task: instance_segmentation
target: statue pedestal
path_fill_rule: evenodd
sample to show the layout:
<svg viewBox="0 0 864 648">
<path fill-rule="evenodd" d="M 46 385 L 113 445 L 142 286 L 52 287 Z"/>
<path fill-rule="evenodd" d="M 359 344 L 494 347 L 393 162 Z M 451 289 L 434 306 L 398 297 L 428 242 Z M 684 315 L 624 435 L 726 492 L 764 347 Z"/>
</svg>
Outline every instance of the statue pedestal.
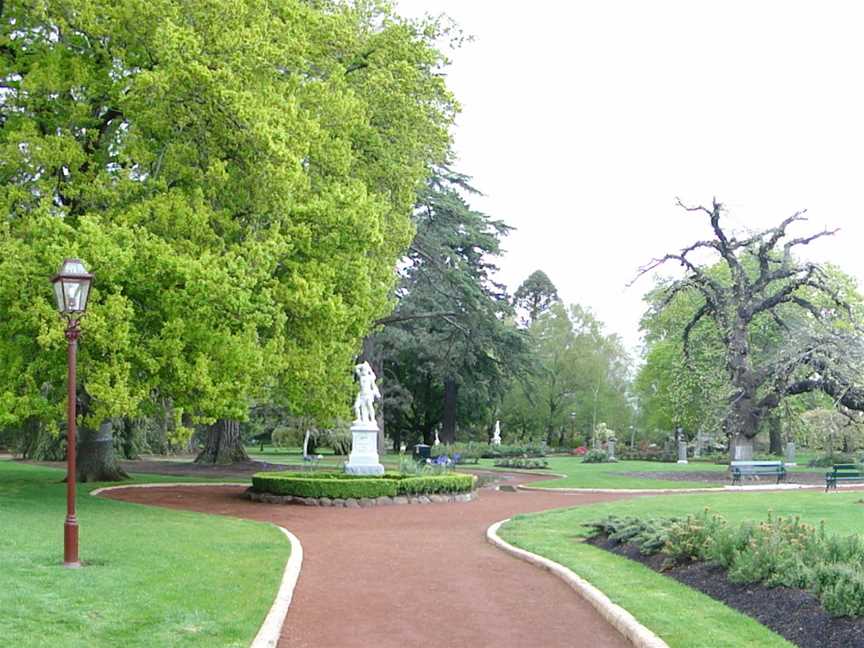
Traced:
<svg viewBox="0 0 864 648">
<path fill-rule="evenodd" d="M 379 460 L 377 445 L 378 428 L 376 422 L 364 423 L 355 423 L 351 426 L 352 438 L 352 449 L 348 461 L 344 464 L 345 473 L 353 475 L 384 475 L 384 469 Z"/>
</svg>

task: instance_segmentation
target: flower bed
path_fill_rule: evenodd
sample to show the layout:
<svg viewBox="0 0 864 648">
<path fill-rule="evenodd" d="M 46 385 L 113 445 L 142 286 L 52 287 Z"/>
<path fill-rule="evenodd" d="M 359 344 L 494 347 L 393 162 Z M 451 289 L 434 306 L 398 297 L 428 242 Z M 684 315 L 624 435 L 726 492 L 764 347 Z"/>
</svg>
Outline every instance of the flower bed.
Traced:
<svg viewBox="0 0 864 648">
<path fill-rule="evenodd" d="M 300 498 L 340 500 L 371 500 L 381 498 L 394 498 L 462 495 L 472 493 L 476 479 L 473 475 L 451 474 L 414 476 L 389 473 L 379 477 L 347 475 L 343 473 L 312 473 L 278 472 L 274 473 L 258 473 L 253 476 L 251 493 Z"/>
</svg>

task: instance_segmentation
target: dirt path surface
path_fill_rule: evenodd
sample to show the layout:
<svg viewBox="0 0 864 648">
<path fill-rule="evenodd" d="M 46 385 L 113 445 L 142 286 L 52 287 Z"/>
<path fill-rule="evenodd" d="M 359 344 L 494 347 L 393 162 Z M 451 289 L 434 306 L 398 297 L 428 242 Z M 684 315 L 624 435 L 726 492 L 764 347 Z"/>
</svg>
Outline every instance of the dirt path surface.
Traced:
<svg viewBox="0 0 864 648">
<path fill-rule="evenodd" d="M 621 499 L 621 495 L 526 492 L 508 493 L 484 488 L 472 503 L 388 506 L 365 509 L 325 508 L 254 503 L 241 498 L 242 487 L 174 487 L 118 490 L 104 495 L 125 501 L 240 517 L 279 524 L 298 536 L 304 548 L 304 565 L 279 645 L 284 648 L 324 648 L 438 646 L 453 648 L 603 647 L 622 648 L 630 645 L 586 602 L 555 576 L 501 552 L 486 542 L 484 533 L 490 524 L 519 513 Z"/>
</svg>

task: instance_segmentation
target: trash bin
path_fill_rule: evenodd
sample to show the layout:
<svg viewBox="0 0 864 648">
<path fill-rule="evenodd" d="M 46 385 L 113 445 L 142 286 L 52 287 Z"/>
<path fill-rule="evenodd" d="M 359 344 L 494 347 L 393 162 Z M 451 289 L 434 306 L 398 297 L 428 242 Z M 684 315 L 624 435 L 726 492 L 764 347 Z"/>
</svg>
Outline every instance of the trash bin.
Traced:
<svg viewBox="0 0 864 648">
<path fill-rule="evenodd" d="M 414 451 L 413 456 L 416 461 L 420 461 L 424 462 L 431 457 L 431 446 L 424 444 L 418 444 L 414 446 Z"/>
</svg>

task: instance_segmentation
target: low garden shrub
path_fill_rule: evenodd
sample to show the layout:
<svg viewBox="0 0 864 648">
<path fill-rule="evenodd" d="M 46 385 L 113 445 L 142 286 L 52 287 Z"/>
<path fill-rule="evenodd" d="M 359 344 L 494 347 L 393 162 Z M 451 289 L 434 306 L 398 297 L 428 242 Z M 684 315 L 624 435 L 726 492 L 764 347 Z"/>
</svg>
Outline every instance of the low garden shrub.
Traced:
<svg viewBox="0 0 864 648">
<path fill-rule="evenodd" d="M 279 472 L 275 473 L 257 473 L 252 477 L 253 488 L 256 492 L 314 498 L 326 497 L 333 499 L 392 497 L 404 495 L 441 494 L 463 493 L 470 492 L 474 486 L 474 479 L 473 475 L 452 474 L 430 475 L 403 475 L 396 473 L 386 473 L 381 477 L 371 476 L 349 475 L 341 473 L 314 473 Z"/>
<path fill-rule="evenodd" d="M 477 464 L 484 452 L 484 446 L 473 443 L 464 444 L 458 443 L 456 444 L 440 444 L 431 448 L 430 451 L 431 458 L 434 460 L 440 457 L 446 457 L 456 464 Z"/>
<path fill-rule="evenodd" d="M 497 467 L 512 468 L 525 469 L 548 468 L 548 461 L 544 459 L 532 458 L 504 458 L 506 459 L 497 460 L 494 465 Z"/>
<path fill-rule="evenodd" d="M 545 444 L 536 443 L 538 444 L 514 445 L 489 445 L 484 447 L 482 457 L 487 458 L 495 459 L 507 457 L 543 457 L 548 453 Z"/>
<path fill-rule="evenodd" d="M 760 523 L 748 522 L 733 527 L 721 516 L 711 513 L 706 509 L 702 514 L 679 518 L 642 520 L 638 518 L 613 516 L 589 525 L 594 535 L 605 534 L 615 542 L 635 544 L 644 555 L 664 554 L 669 564 L 693 561 L 703 561 L 725 569 L 729 580 L 738 583 L 760 583 L 768 587 L 785 586 L 808 590 L 818 597 L 826 611 L 835 616 L 864 616 L 864 541 L 857 535 L 846 536 L 826 535 L 824 525 L 817 527 L 801 522 L 798 517 L 775 517 L 769 514 L 768 519 Z"/>
<path fill-rule="evenodd" d="M 860 462 L 854 455 L 842 453 L 827 453 L 813 459 L 808 462 L 808 467 L 825 467 L 830 468 L 836 464 L 856 464 Z"/>
<path fill-rule="evenodd" d="M 616 452 L 621 459 L 626 460 L 669 462 L 677 462 L 677 455 L 660 447 L 647 447 L 633 448 L 623 447 L 616 450 Z"/>
<path fill-rule="evenodd" d="M 583 457 L 582 463 L 604 463 L 613 462 L 616 460 L 610 460 L 606 452 L 598 449 L 589 450 Z"/>
</svg>

